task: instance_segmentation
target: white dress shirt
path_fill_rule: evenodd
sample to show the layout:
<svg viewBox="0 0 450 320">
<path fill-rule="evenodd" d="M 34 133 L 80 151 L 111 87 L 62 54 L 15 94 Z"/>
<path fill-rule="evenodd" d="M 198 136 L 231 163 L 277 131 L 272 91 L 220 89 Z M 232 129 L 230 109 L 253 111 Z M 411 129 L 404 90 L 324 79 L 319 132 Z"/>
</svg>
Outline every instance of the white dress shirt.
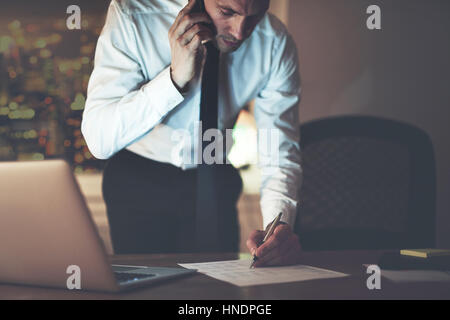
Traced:
<svg viewBox="0 0 450 320">
<path fill-rule="evenodd" d="M 198 133 L 201 85 L 197 83 L 186 95 L 180 94 L 170 78 L 171 52 L 168 37 L 168 32 L 180 10 L 187 4 L 187 0 L 113 0 L 110 5 L 105 24 L 97 44 L 94 69 L 89 82 L 87 99 L 82 122 L 82 132 L 92 154 L 98 159 L 107 159 L 124 148 L 143 157 L 175 165 L 185 170 L 196 167 L 195 163 L 187 163 L 173 150 L 189 150 L 196 155 L 198 145 L 194 138 Z M 254 99 L 255 103 L 254 113 L 258 130 L 264 129 L 277 134 L 275 153 L 269 148 L 259 148 L 258 153 L 261 176 L 261 205 L 264 229 L 282 211 L 282 220 L 293 226 L 295 221 L 298 192 L 302 178 L 300 159 L 298 108 L 300 97 L 300 83 L 297 52 L 294 42 L 281 22 L 271 14 L 266 14 L 248 39 L 244 41 L 239 49 L 229 54 L 222 54 L 219 78 L 219 130 L 232 129 L 240 110 Z M 174 133 L 182 129 L 191 136 L 187 139 L 175 139 Z M 277 154 L 277 162 L 273 162 L 273 154 Z"/>
</svg>

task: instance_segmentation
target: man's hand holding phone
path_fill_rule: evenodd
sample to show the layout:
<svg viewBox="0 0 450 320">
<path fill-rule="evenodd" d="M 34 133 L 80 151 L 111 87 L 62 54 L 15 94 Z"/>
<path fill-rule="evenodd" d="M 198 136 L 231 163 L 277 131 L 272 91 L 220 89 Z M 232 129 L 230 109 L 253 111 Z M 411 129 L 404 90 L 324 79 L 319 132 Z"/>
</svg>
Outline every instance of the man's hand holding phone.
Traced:
<svg viewBox="0 0 450 320">
<path fill-rule="evenodd" d="M 171 77 L 175 85 L 182 93 L 187 91 L 192 80 L 198 77 L 203 66 L 206 56 L 206 48 L 204 45 L 206 42 L 214 40 L 213 26 L 212 21 L 205 11 L 199 9 L 200 1 L 204 0 L 190 0 L 186 7 L 182 9 L 169 30 L 169 40 L 171 48 L 172 61 L 171 62 Z"/>
</svg>

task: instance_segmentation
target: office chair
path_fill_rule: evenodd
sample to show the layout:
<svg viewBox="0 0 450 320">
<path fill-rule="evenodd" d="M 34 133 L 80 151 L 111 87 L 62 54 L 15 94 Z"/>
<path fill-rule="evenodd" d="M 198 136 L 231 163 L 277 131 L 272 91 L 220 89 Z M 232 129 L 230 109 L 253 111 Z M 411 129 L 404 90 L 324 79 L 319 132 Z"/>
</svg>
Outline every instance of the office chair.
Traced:
<svg viewBox="0 0 450 320">
<path fill-rule="evenodd" d="M 304 177 L 300 192 L 295 229 L 299 236 L 304 250 L 346 250 L 369 249 L 431 248 L 435 245 L 435 201 L 436 185 L 434 151 L 429 137 L 419 128 L 396 121 L 366 116 L 345 116 L 317 120 L 301 125 L 302 162 Z"/>
</svg>

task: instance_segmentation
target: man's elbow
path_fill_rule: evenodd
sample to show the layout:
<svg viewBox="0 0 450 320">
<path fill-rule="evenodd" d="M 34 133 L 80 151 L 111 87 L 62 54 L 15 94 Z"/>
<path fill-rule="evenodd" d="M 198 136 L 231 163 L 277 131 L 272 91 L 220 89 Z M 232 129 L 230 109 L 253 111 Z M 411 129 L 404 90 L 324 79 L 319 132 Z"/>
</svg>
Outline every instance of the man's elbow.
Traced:
<svg viewBox="0 0 450 320">
<path fill-rule="evenodd" d="M 99 128 L 92 128 L 84 118 L 81 125 L 81 131 L 90 152 L 96 159 L 102 160 L 106 160 L 110 158 L 113 154 L 113 153 L 108 145 L 104 140 L 101 133 Z"/>
<path fill-rule="evenodd" d="M 89 145 L 88 143 L 88 148 L 93 157 L 99 160 L 105 160 L 109 159 L 112 155 L 112 154 L 104 152 L 104 151 L 95 148 L 89 147 Z"/>
</svg>

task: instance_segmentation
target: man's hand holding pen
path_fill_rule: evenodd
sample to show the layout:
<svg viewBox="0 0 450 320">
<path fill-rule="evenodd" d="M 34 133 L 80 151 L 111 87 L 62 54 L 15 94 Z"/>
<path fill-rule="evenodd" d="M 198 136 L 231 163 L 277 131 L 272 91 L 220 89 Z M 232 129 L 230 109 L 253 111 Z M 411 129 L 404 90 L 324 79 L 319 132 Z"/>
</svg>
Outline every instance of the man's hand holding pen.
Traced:
<svg viewBox="0 0 450 320">
<path fill-rule="evenodd" d="M 270 224 L 265 231 L 259 230 L 255 230 L 249 237 L 246 244 L 253 256 L 256 257 L 252 265 L 254 267 L 258 267 L 282 265 L 292 265 L 300 263 L 301 257 L 301 248 L 298 236 L 293 231 L 291 226 L 280 221 L 275 227 L 272 234 L 264 241 L 263 241 L 270 228 Z"/>
</svg>

